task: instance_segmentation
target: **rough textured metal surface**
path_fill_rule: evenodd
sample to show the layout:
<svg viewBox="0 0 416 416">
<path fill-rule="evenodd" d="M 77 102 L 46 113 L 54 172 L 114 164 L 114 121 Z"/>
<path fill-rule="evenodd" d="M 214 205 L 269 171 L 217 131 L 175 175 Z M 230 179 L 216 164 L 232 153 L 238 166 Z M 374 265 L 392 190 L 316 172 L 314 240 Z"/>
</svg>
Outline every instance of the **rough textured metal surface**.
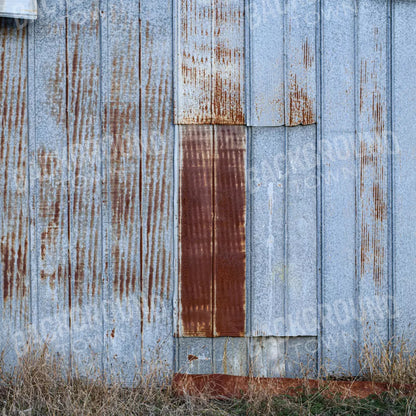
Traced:
<svg viewBox="0 0 416 416">
<path fill-rule="evenodd" d="M 316 84 L 316 46 L 317 20 L 316 16 L 317 4 L 316 0 L 281 0 L 273 2 L 273 7 L 270 3 L 259 0 L 254 0 L 249 3 L 250 17 L 248 26 L 249 32 L 249 44 L 250 56 L 248 80 L 249 89 L 248 96 L 249 125 L 256 126 L 289 126 L 314 124 L 316 120 L 316 107 L 317 103 Z"/>
<path fill-rule="evenodd" d="M 179 236 L 180 246 L 180 291 L 181 313 L 181 334 L 187 336 L 243 336 L 245 332 L 245 219 L 246 194 L 245 190 L 246 148 L 246 128 L 234 126 L 185 126 L 180 129 L 180 214 Z"/>
<path fill-rule="evenodd" d="M 413 293 L 414 258 L 415 148 L 413 137 L 414 84 L 415 2 L 400 0 L 283 1 L 265 12 L 268 20 L 256 27 L 255 8 L 267 3 L 252 1 L 248 21 L 244 21 L 243 2 L 175 2 L 167 7 L 162 1 L 46 0 L 39 3 L 41 20 L 22 24 L 12 19 L 0 19 L 0 299 L 1 348 L 8 347 L 7 362 L 23 351 L 29 336 L 48 341 L 60 355 L 86 372 L 92 365 L 106 371 L 122 369 L 128 381 L 137 369 L 148 370 L 150 363 L 193 373 L 257 374 L 269 376 L 298 375 L 298 363 L 314 365 L 320 360 L 331 371 L 357 373 L 360 348 L 367 338 L 381 341 L 400 334 L 415 341 Z M 244 123 L 244 89 L 249 93 L 249 126 L 173 126 L 173 107 L 190 110 L 188 123 Z M 180 240 L 182 252 L 175 260 L 174 224 L 189 224 L 188 236 Z M 181 78 L 183 62 L 195 77 L 173 93 L 173 72 Z M 187 284 L 179 286 L 175 263 L 180 259 L 189 272 Z M 187 199 L 180 199 L 178 173 L 184 159 L 189 173 L 180 178 L 188 193 Z M 180 201 L 188 215 L 175 218 L 174 199 Z M 174 331 L 174 320 L 185 320 L 196 325 Z M 189 301 L 187 314 L 176 313 L 185 297 Z M 250 55 L 243 56 L 245 28 Z M 184 296 L 175 304 L 173 294 Z M 265 108 L 257 113 L 254 102 Z M 303 99 L 306 89 L 311 106 Z"/>
<path fill-rule="evenodd" d="M 389 132 L 390 86 L 391 45 L 389 20 L 391 2 L 360 1 L 359 3 L 345 2 L 345 8 L 324 3 L 324 9 L 329 11 L 323 25 L 323 71 L 322 121 L 323 193 L 323 305 L 324 313 L 322 346 L 324 359 L 334 371 L 341 367 L 356 373 L 359 352 L 364 343 L 372 340 L 385 341 L 391 336 L 391 287 L 389 269 L 391 250 L 389 236 L 391 232 L 388 183 L 391 168 L 389 162 L 391 136 Z M 335 246 L 344 247 L 335 253 Z"/>
<path fill-rule="evenodd" d="M 28 82 L 27 60 L 28 52 L 26 40 L 27 30 L 16 32 L 13 21 L 1 19 L 0 24 L 0 112 L 1 116 L 0 133 L 0 184 L 1 188 L 0 199 L 0 233 L 1 283 L 0 287 L 1 299 L 0 309 L 1 313 L 0 325 L 4 343 L 8 340 L 12 344 L 5 354 L 10 354 L 10 359 L 20 352 L 14 340 L 25 341 L 32 320 L 31 305 L 30 252 L 30 238 L 28 201 L 29 191 L 28 158 L 27 94 Z"/>
<path fill-rule="evenodd" d="M 317 230 L 316 205 L 316 149 L 315 145 L 316 135 L 315 126 L 290 128 L 253 128 L 250 138 L 251 148 L 250 165 L 251 179 L 249 191 L 250 201 L 250 227 L 251 267 L 250 276 L 251 298 L 250 305 L 251 335 L 256 336 L 313 336 L 317 334 L 317 286 L 316 282 Z"/>
<path fill-rule="evenodd" d="M 416 108 L 416 67 L 413 56 L 408 50 L 413 50 L 416 45 L 416 28 L 414 24 L 416 13 L 415 4 L 409 1 L 395 2 L 392 10 L 393 24 L 393 37 L 392 41 L 393 57 L 392 65 L 394 74 L 392 86 L 394 92 L 392 106 L 392 113 L 393 145 L 391 149 L 393 154 L 394 168 L 392 179 L 394 205 L 393 210 L 394 256 L 393 260 L 394 282 L 394 308 L 392 317 L 394 321 L 394 333 L 399 336 L 403 335 L 411 340 L 413 346 L 416 341 L 416 315 L 414 289 L 414 278 L 416 271 L 416 245 L 414 241 L 416 234 L 415 224 L 416 218 L 416 193 L 414 189 L 416 178 L 416 143 L 414 139 L 414 116 Z"/>
<path fill-rule="evenodd" d="M 0 16 L 11 18 L 15 18 L 28 19 L 32 20 L 37 18 L 37 0 L 0 0 Z"/>
<path fill-rule="evenodd" d="M 244 124 L 245 119 L 244 70 L 244 0 L 175 0 L 177 4 L 176 33 L 176 79 L 175 120 L 176 124 Z"/>
<path fill-rule="evenodd" d="M 357 371 L 355 365 L 357 357 L 357 322 L 355 318 L 355 309 L 357 305 L 356 276 L 355 272 L 356 268 L 355 213 L 356 206 L 355 187 L 356 165 L 355 152 L 355 64 L 355 1 L 343 1 L 344 8 L 338 3 L 327 0 L 323 4 L 323 8 L 326 12 L 322 25 L 322 40 L 323 48 L 321 52 L 322 77 L 323 81 L 321 101 L 322 121 L 321 131 L 322 171 L 322 234 L 323 246 L 322 255 L 323 259 L 322 272 L 322 324 L 321 343 L 323 362 L 333 371 L 345 370 Z"/>
<path fill-rule="evenodd" d="M 140 5 L 138 1 L 108 5 L 105 1 L 63 1 L 43 5 L 42 19 L 21 28 L 13 19 L 1 20 L 1 93 L 2 182 L 2 258 L 1 262 L 2 328 L 10 336 L 11 352 L 19 352 L 25 345 L 29 332 L 42 342 L 46 341 L 74 367 L 87 372 L 91 367 L 110 371 L 123 368 L 126 379 L 130 379 L 137 369 L 145 369 L 150 362 L 168 368 L 173 365 L 172 263 L 173 259 L 173 150 L 174 146 L 172 99 L 172 9 L 164 7 L 161 15 L 158 3 Z"/>
</svg>

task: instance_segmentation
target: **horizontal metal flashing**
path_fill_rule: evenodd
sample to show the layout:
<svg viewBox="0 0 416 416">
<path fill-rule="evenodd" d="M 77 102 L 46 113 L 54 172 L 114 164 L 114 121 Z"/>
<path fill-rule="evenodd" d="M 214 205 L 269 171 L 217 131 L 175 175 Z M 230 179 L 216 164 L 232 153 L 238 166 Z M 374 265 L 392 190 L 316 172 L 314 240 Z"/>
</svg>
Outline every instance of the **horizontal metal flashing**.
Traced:
<svg viewBox="0 0 416 416">
<path fill-rule="evenodd" d="M 0 0 L 0 17 L 15 18 L 34 20 L 37 19 L 37 4 L 36 0 Z"/>
</svg>

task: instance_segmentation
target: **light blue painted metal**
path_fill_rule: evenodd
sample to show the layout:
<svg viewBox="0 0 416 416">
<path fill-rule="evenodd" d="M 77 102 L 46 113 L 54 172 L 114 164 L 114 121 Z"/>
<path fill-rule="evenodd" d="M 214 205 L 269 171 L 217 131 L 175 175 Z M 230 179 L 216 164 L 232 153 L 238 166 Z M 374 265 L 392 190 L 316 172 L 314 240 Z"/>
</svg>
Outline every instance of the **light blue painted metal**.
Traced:
<svg viewBox="0 0 416 416">
<path fill-rule="evenodd" d="M 393 188 L 394 195 L 393 222 L 393 233 L 394 289 L 393 293 L 394 307 L 392 317 L 394 321 L 394 334 L 408 338 L 414 346 L 416 342 L 416 332 L 415 323 L 416 315 L 414 289 L 414 279 L 416 271 L 416 246 L 415 242 L 416 232 L 415 228 L 416 212 L 416 194 L 414 187 L 416 177 L 416 143 L 414 139 L 414 116 L 416 108 L 416 85 L 414 81 L 416 77 L 416 67 L 413 52 L 416 42 L 416 29 L 413 23 L 416 16 L 415 4 L 410 1 L 401 1 L 393 3 L 392 15 L 393 19 L 393 58 L 392 62 L 393 68 L 392 86 L 393 90 L 392 116 L 393 120 L 393 140 L 392 153 L 394 165 Z"/>
<path fill-rule="evenodd" d="M 356 206 L 355 191 L 356 168 L 355 163 L 355 87 L 354 81 L 355 43 L 355 1 L 334 2 L 326 0 L 322 2 L 321 55 L 322 79 L 321 113 L 322 123 L 321 149 L 322 153 L 322 244 L 322 322 L 321 343 L 323 364 L 331 371 L 356 371 L 357 352 L 356 348 L 357 330 L 356 310 L 357 300 L 356 284 L 355 215 Z"/>
<path fill-rule="evenodd" d="M 198 1 L 201 25 L 202 35 L 182 40 L 180 22 L 195 19 L 187 13 L 188 0 L 176 1 L 170 7 L 160 1 L 61 0 L 40 2 L 40 19 L 23 27 L 8 19 L 0 19 L 0 140 L 0 253 L 0 325 L 3 336 L 2 349 L 10 338 L 8 361 L 11 365 L 31 335 L 34 342 L 48 341 L 59 354 L 86 373 L 92 365 L 109 373 L 122 368 L 127 382 L 139 371 L 148 371 L 154 363 L 165 369 L 194 373 L 251 374 L 270 377 L 299 375 L 299 362 L 314 371 L 321 362 L 330 372 L 358 373 L 359 352 L 367 338 L 379 342 L 401 334 L 415 342 L 414 276 L 415 272 L 415 181 L 416 151 L 414 141 L 415 84 L 416 2 L 401 0 L 280 1 L 268 2 L 253 0 L 247 3 L 246 40 L 243 36 L 243 2 L 235 1 L 228 9 L 223 1 Z M 244 109 L 244 88 L 247 96 L 248 174 L 246 338 L 176 338 L 178 325 L 177 223 L 178 165 L 178 131 L 173 124 L 173 105 L 206 113 L 198 122 L 234 122 L 243 114 L 225 98 L 216 114 L 212 107 L 192 108 L 212 99 L 214 45 L 236 52 L 231 63 L 221 58 L 215 68 L 223 78 L 222 93 L 240 88 L 239 102 Z M 180 78 L 184 62 L 209 73 L 209 83 L 191 95 L 201 80 L 172 89 L 174 73 Z M 242 48 L 245 41 L 247 71 L 244 75 Z M 212 4 L 227 15 L 212 16 Z M 203 62 L 193 61 L 192 50 Z M 213 30 L 216 24 L 223 37 Z"/>
<path fill-rule="evenodd" d="M 0 16 L 11 18 L 15 18 L 28 19 L 32 20 L 37 18 L 37 0 L 0 0 Z"/>
<path fill-rule="evenodd" d="M 316 0 L 279 0 L 275 1 L 251 0 L 249 10 L 248 46 L 249 54 L 248 92 L 248 125 L 257 126 L 289 126 L 314 124 L 316 120 L 316 47 Z"/>
</svg>

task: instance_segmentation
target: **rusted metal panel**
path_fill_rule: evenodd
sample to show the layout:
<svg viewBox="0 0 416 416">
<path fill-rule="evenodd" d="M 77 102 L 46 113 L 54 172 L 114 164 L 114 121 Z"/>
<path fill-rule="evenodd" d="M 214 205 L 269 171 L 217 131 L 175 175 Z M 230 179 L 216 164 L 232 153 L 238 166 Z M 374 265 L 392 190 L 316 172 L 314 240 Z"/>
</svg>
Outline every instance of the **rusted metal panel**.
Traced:
<svg viewBox="0 0 416 416">
<path fill-rule="evenodd" d="M 245 152 L 246 143 L 244 127 L 227 127 L 191 126 L 181 128 L 180 215 L 180 290 L 182 329 L 181 334 L 188 336 L 243 336 L 245 331 Z"/>
<path fill-rule="evenodd" d="M 84 370 L 88 370 L 88 365 L 102 367 L 103 339 L 103 309 L 100 302 L 103 294 L 102 276 L 101 163 L 100 86 L 100 10 L 98 1 L 84 0 L 77 0 L 68 4 L 67 37 L 68 93 L 68 106 L 69 116 L 68 125 L 69 183 L 70 187 L 69 208 L 70 273 L 71 281 L 70 306 L 71 326 L 71 352 L 75 362 Z"/>
<path fill-rule="evenodd" d="M 67 145 L 68 127 L 67 99 L 68 95 L 67 86 L 65 1 L 56 1 L 53 13 L 46 14 L 42 20 L 42 24 L 33 25 L 33 30 L 30 34 L 31 53 L 34 64 L 30 99 L 36 97 L 35 104 L 36 111 L 29 113 L 33 119 L 29 159 L 31 167 L 31 207 L 35 233 L 33 237 L 31 250 L 33 259 L 32 268 L 32 284 L 38 291 L 33 303 L 37 306 L 37 331 L 40 338 L 51 342 L 62 357 L 69 358 L 69 296 L 71 284 L 69 272 L 68 205 L 69 190 L 68 185 L 68 150 Z"/>
<path fill-rule="evenodd" d="M 37 4 L 36 0 L 0 0 L 0 16 L 11 18 L 31 19 L 32 20 L 37 18 Z"/>
<path fill-rule="evenodd" d="M 244 0 L 215 0 L 208 2 L 201 0 L 177 0 L 176 42 L 176 83 L 175 106 L 175 123 L 180 124 L 245 124 L 244 63 Z"/>
<path fill-rule="evenodd" d="M 214 247 L 213 220 L 214 211 L 213 190 L 214 177 L 213 166 L 213 131 L 211 126 L 190 126 L 180 128 L 180 151 L 181 165 L 180 170 L 179 211 L 180 271 L 181 335 L 186 336 L 201 336 L 209 337 L 213 336 L 213 323 L 212 319 L 213 307 L 213 251 Z"/>
<path fill-rule="evenodd" d="M 388 337 L 388 273 L 387 269 L 388 253 L 388 192 L 387 188 L 388 178 L 388 94 L 387 25 L 388 11 L 387 4 L 368 0 L 361 2 L 358 7 L 358 46 L 356 51 L 357 113 L 357 180 L 359 188 L 357 190 L 357 214 L 356 221 L 358 234 L 357 271 L 359 281 L 360 301 L 359 309 L 360 323 L 360 342 L 364 345 L 366 335 L 373 339 L 386 341 Z"/>
<path fill-rule="evenodd" d="M 27 29 L 16 32 L 13 20 L 0 19 L 0 112 L 1 116 L 0 133 L 0 267 L 1 283 L 0 287 L 1 301 L 1 329 L 4 341 L 8 338 L 12 345 L 6 353 L 18 353 L 20 348 L 24 348 L 24 339 L 31 319 L 30 300 L 31 293 L 30 270 L 28 197 L 29 193 L 28 163 L 27 92 Z"/>
<path fill-rule="evenodd" d="M 249 96 L 249 112 L 250 116 L 249 125 L 256 126 L 307 125 L 316 123 L 316 107 L 317 103 L 316 80 L 316 46 L 317 20 L 316 16 L 317 6 L 316 0 L 294 0 L 273 2 L 273 7 L 261 0 L 252 0 L 250 4 L 250 17 L 248 27 L 249 31 L 250 61 L 249 66 L 250 70 L 248 83 L 250 87 Z"/>
<path fill-rule="evenodd" d="M 213 227 L 214 255 L 213 263 L 214 283 L 214 336 L 245 336 L 245 291 L 246 271 L 245 264 L 246 256 L 245 233 L 246 198 L 246 131 L 245 127 L 216 126 L 214 130 L 214 182 L 213 187 L 214 209 L 214 223 Z"/>
</svg>

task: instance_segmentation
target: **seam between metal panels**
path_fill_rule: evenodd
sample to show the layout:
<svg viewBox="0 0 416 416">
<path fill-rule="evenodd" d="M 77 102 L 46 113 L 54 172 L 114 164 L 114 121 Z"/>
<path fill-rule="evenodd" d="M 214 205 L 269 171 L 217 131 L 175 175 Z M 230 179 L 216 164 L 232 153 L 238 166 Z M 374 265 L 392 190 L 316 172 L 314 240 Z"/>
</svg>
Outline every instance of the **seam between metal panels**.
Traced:
<svg viewBox="0 0 416 416">
<path fill-rule="evenodd" d="M 211 66 L 210 83 L 210 113 L 209 117 L 210 123 L 208 123 L 212 125 L 214 121 L 214 114 L 215 110 L 214 105 L 214 73 L 215 69 L 214 62 L 214 26 L 215 28 L 214 21 L 215 12 L 214 5 L 215 0 L 211 0 L 211 40 L 210 57 L 211 63 L 210 61 Z M 212 326 L 212 330 L 214 333 L 214 329 Z"/>
<path fill-rule="evenodd" d="M 252 209 L 253 205 L 253 190 L 252 192 L 253 181 L 252 168 L 253 164 L 252 157 L 253 153 L 252 144 L 252 127 L 246 127 L 246 144 L 247 148 L 246 155 L 246 170 L 247 174 L 246 183 L 247 181 L 246 190 L 246 258 L 246 335 L 247 339 L 246 352 L 246 359 L 247 363 L 246 370 L 246 375 L 249 375 L 251 368 L 251 364 L 250 360 L 252 344 L 251 339 L 253 335 L 252 329 L 253 325 L 253 270 L 252 265 L 253 241 L 252 237 L 253 233 Z"/>
<path fill-rule="evenodd" d="M 69 46 L 68 41 L 69 31 L 68 0 L 66 0 L 65 3 L 65 74 L 66 100 L 65 104 L 66 110 L 66 116 L 67 162 L 67 207 L 67 220 L 68 260 L 68 305 L 69 309 L 68 316 L 69 338 L 69 370 L 72 375 L 73 368 L 73 361 L 72 352 L 73 348 L 72 329 L 72 276 L 71 241 L 71 199 L 70 168 L 70 151 L 69 153 L 71 136 L 69 127 L 70 125 L 69 119 L 70 103 L 70 99 L 69 95 L 70 91 L 69 84 L 69 78 L 70 74 L 69 69 Z"/>
<path fill-rule="evenodd" d="M 32 260 L 38 261 L 37 256 L 32 256 L 32 244 L 36 244 L 36 221 L 37 215 L 32 218 L 32 188 L 31 165 L 31 153 L 32 140 L 34 144 L 34 148 L 36 148 L 36 122 L 34 122 L 36 113 L 36 81 L 34 61 L 35 61 L 35 38 L 34 23 L 31 22 L 28 26 L 26 37 L 27 49 L 27 74 L 26 98 L 28 103 L 27 116 L 28 131 L 27 138 L 27 151 L 28 203 L 29 228 L 28 239 L 29 250 L 28 257 L 29 283 L 30 290 L 29 301 L 29 322 L 33 326 L 35 316 L 36 324 L 36 332 L 39 333 L 39 326 L 37 309 L 38 303 L 38 293 L 37 286 L 35 291 L 36 297 L 36 308 L 34 313 L 33 287 L 38 284 L 37 275 L 37 267 L 33 271 L 32 264 Z M 35 238 L 32 240 L 32 231 L 34 227 L 35 233 Z M 36 199 L 36 190 L 33 195 Z M 33 84 L 33 92 L 30 90 Z M 37 253 L 35 248 L 34 252 Z"/>
<path fill-rule="evenodd" d="M 103 126 L 103 115 L 104 107 L 103 105 L 106 101 L 103 85 L 104 85 L 104 75 L 103 66 L 104 58 L 103 53 L 104 49 L 103 26 L 103 20 L 105 20 L 106 29 L 108 26 L 108 0 L 101 0 L 99 6 L 100 10 L 99 23 L 100 62 L 100 67 L 99 106 L 100 110 L 99 114 L 100 120 L 100 180 L 100 229 L 101 237 L 100 241 L 101 259 L 101 309 L 102 331 L 101 365 L 102 377 L 105 377 L 105 365 L 106 347 L 105 349 L 106 341 L 105 336 L 106 314 L 104 293 L 105 291 L 105 260 L 104 237 L 104 216 L 103 212 L 104 204 L 103 200 L 104 178 L 104 162 L 105 164 L 103 147 L 104 143 Z M 106 8 L 105 15 L 105 19 L 103 19 L 103 8 L 104 4 Z M 108 78 L 108 72 L 105 70 L 105 77 Z M 108 69 L 106 64 L 105 69 Z M 108 48 L 108 41 L 106 45 Z"/>
<path fill-rule="evenodd" d="M 173 257 L 171 261 L 172 285 L 172 297 L 171 301 L 172 313 L 172 324 L 173 332 L 171 335 L 173 339 L 172 366 L 175 373 L 178 372 L 179 364 L 179 326 L 178 292 L 179 288 L 178 281 L 179 277 L 178 270 L 178 252 L 179 248 L 178 231 L 178 205 L 179 201 L 178 194 L 179 185 L 178 181 L 179 177 L 178 164 L 178 127 L 175 123 L 173 126 L 173 137 L 172 186 L 173 190 L 172 201 L 173 222 L 172 227 L 172 241 Z M 177 16 L 177 4 L 176 0 L 171 0 L 172 14 L 172 68 L 171 73 L 173 81 L 172 84 L 172 101 L 170 104 L 174 121 L 176 121 L 176 110 L 175 106 L 177 103 L 177 88 L 176 84 L 177 80 L 176 74 L 177 60 L 177 29 L 178 25 Z"/>
<path fill-rule="evenodd" d="M 324 22 L 323 21 L 323 4 L 324 0 L 317 0 L 317 7 L 316 38 L 317 61 L 316 59 L 317 83 L 317 92 L 318 96 L 316 134 L 316 200 L 317 222 L 317 253 L 316 255 L 317 261 L 316 267 L 317 275 L 317 352 L 316 369 L 318 377 L 321 375 L 322 359 L 323 355 L 323 323 L 322 319 L 323 295 L 323 254 L 324 250 L 323 233 L 323 224 L 324 220 L 323 205 L 323 183 L 322 179 L 323 173 L 322 153 L 323 133 L 323 110 L 324 106 L 323 75 Z"/>
<path fill-rule="evenodd" d="M 245 78 L 245 87 L 244 85 L 245 93 L 245 101 L 246 123 L 247 127 L 252 125 L 252 116 L 251 112 L 252 106 L 252 81 L 251 77 L 252 71 L 252 31 L 251 29 L 252 25 L 251 0 L 245 0 L 245 24 L 244 28 L 245 32 L 244 36 L 245 42 Z M 247 138 L 248 140 L 248 133 Z"/>
<path fill-rule="evenodd" d="M 139 161 L 139 181 L 140 227 L 139 235 L 140 241 L 140 250 L 139 248 L 140 256 L 140 370 L 142 373 L 143 367 L 144 338 L 143 336 L 144 320 L 143 285 L 144 273 L 143 260 L 143 198 L 143 170 L 145 166 L 143 159 L 143 146 L 142 139 L 143 141 L 142 126 L 142 101 L 143 97 L 142 78 L 142 53 L 143 49 L 142 44 L 142 23 L 141 4 L 141 0 L 138 3 L 139 27 L 139 54 L 138 58 L 139 84 L 139 150 L 140 154 Z"/>
<path fill-rule="evenodd" d="M 360 277 L 361 279 L 360 263 L 358 259 L 360 244 L 360 211 L 361 213 L 359 199 L 360 198 L 359 187 L 360 170 L 358 164 L 359 140 L 359 134 L 358 130 L 359 126 L 358 112 L 357 107 L 359 101 L 358 96 L 359 92 L 358 85 L 358 59 L 359 47 L 358 43 L 359 39 L 358 34 L 358 27 L 359 23 L 358 19 L 359 11 L 359 0 L 354 0 L 354 156 L 355 174 L 354 183 L 355 191 L 355 212 L 356 216 L 355 221 L 355 286 L 354 291 L 355 319 L 356 342 L 353 347 L 354 359 L 354 373 L 357 369 L 358 359 L 358 349 L 361 345 L 360 323 L 359 321 L 361 316 L 360 309 Z"/>
<path fill-rule="evenodd" d="M 287 104 L 285 99 L 284 112 L 284 127 L 283 125 L 284 133 L 284 177 L 283 214 L 284 218 L 283 231 L 283 260 L 284 264 L 283 268 L 284 294 L 283 299 L 284 329 L 284 359 L 285 375 L 288 369 L 287 365 L 288 345 L 288 339 L 287 335 L 288 327 L 288 277 L 287 269 L 288 265 L 288 178 L 289 174 L 288 169 L 288 129 L 286 125 Z M 288 0 L 284 0 L 283 32 L 283 68 L 284 90 L 284 97 L 286 97 L 287 87 L 287 67 L 288 63 L 287 54 L 287 44 L 286 40 L 287 32 L 287 16 Z"/>
<path fill-rule="evenodd" d="M 173 222 L 173 254 L 173 277 L 172 316 L 174 333 L 171 335 L 174 339 L 173 346 L 173 367 L 175 372 L 179 371 L 180 332 L 179 323 L 180 322 L 179 315 L 179 260 L 179 241 L 178 237 L 179 227 L 179 166 L 179 136 L 179 126 L 175 125 L 174 128 L 174 139 L 173 170 Z"/>
<path fill-rule="evenodd" d="M 216 206 L 216 162 L 215 164 L 216 156 L 216 149 L 217 151 L 216 143 L 217 135 L 216 126 L 210 126 L 211 134 L 211 173 L 212 177 L 211 198 L 212 209 L 211 228 L 211 252 L 212 256 L 211 269 L 211 332 L 212 338 L 216 336 L 216 250 L 217 246 L 216 241 L 216 217 L 217 213 Z"/>
<path fill-rule="evenodd" d="M 388 202 L 388 228 L 389 232 L 388 239 L 388 248 L 389 262 L 388 273 L 389 291 L 388 296 L 389 306 L 388 339 L 394 339 L 395 335 L 395 306 L 394 297 L 395 293 L 394 282 L 395 271 L 394 238 L 395 235 L 394 230 L 394 170 L 395 153 L 394 144 L 394 97 L 393 93 L 394 79 L 394 49 L 393 44 L 394 38 L 394 4 L 393 0 L 389 0 L 387 13 L 388 17 L 387 21 L 388 45 L 387 53 L 388 69 L 388 130 Z"/>
</svg>

